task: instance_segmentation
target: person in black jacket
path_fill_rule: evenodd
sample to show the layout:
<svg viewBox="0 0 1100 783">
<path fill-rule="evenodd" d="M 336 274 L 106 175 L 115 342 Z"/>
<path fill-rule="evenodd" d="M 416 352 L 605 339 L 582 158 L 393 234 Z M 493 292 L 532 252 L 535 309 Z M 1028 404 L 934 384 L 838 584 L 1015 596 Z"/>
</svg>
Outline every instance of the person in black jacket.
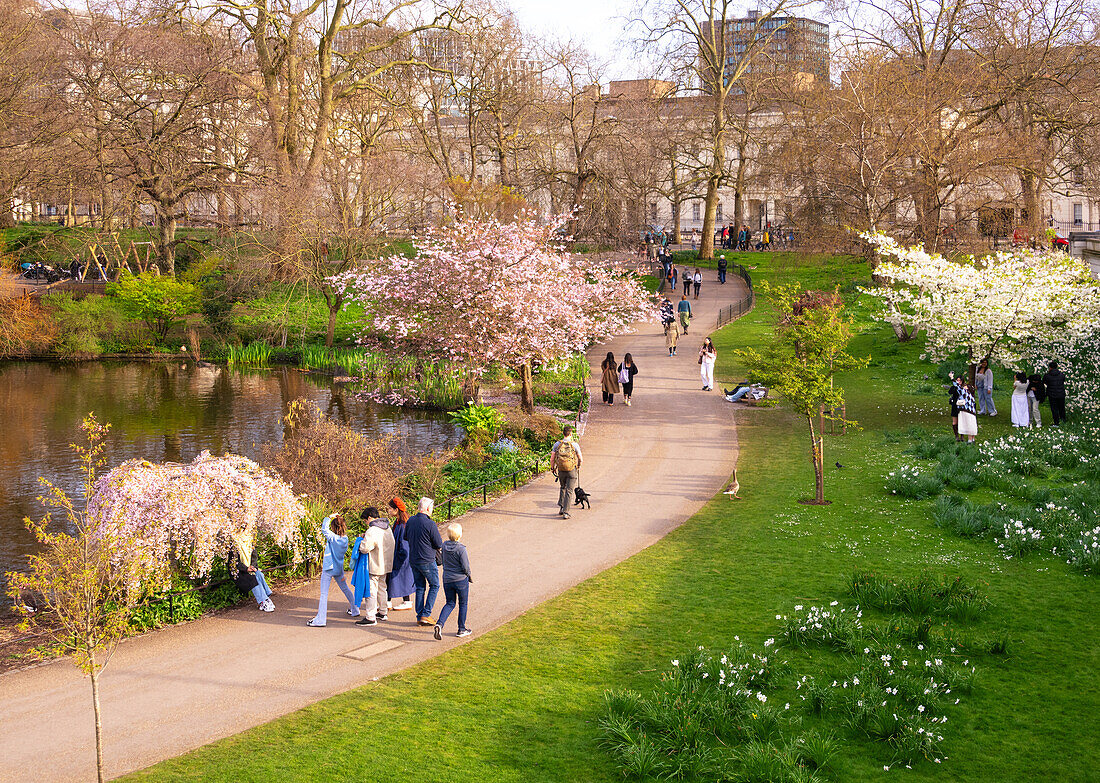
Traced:
<svg viewBox="0 0 1100 783">
<path fill-rule="evenodd" d="M 229 553 L 227 561 L 227 570 L 237 587 L 243 592 L 251 592 L 261 610 L 267 612 L 273 612 L 275 607 L 270 597 L 272 592 L 267 583 L 262 571 L 258 568 L 258 554 L 255 548 L 242 552 L 242 547 L 234 546 Z M 247 558 L 248 566 L 241 565 Z"/>
<path fill-rule="evenodd" d="M 724 284 L 726 281 L 726 277 L 728 265 L 724 255 L 720 255 L 717 265 L 718 275 L 718 280 L 720 284 Z"/>
<path fill-rule="evenodd" d="M 418 513 L 412 516 L 405 525 L 405 536 L 409 546 L 409 559 L 413 570 L 415 586 L 415 605 L 418 624 L 422 626 L 433 626 L 435 621 L 431 619 L 431 613 L 440 588 L 440 580 L 438 568 L 441 558 L 442 540 L 437 526 L 430 516 L 434 509 L 434 499 L 422 497 L 419 502 Z"/>
<path fill-rule="evenodd" d="M 1066 394 L 1064 374 L 1059 370 L 1057 361 L 1050 361 L 1048 368 L 1048 372 L 1043 376 L 1042 381 L 1046 389 L 1046 395 L 1050 404 L 1053 424 L 1058 425 L 1066 420 L 1065 407 Z"/>
</svg>

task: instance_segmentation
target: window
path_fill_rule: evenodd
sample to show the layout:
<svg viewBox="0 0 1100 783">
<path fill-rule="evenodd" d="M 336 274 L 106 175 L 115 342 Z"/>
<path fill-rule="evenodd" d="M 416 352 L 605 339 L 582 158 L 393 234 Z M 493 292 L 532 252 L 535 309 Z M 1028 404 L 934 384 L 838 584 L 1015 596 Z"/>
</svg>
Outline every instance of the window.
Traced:
<svg viewBox="0 0 1100 783">
<path fill-rule="evenodd" d="M 718 202 L 716 212 L 716 222 L 721 223 L 723 219 L 723 206 L 721 202 Z"/>
<path fill-rule="evenodd" d="M 1080 165 L 1073 166 L 1073 172 L 1074 184 L 1081 186 L 1085 184 L 1085 180 L 1084 167 Z"/>
<path fill-rule="evenodd" d="M 650 219 L 655 222 L 657 220 L 658 206 L 656 202 L 650 202 Z"/>
<path fill-rule="evenodd" d="M 1083 226 L 1083 207 L 1082 203 L 1073 203 L 1073 220 L 1074 226 Z"/>
<path fill-rule="evenodd" d="M 699 221 L 701 218 L 701 207 L 700 202 L 696 201 L 692 203 L 692 221 Z"/>
</svg>

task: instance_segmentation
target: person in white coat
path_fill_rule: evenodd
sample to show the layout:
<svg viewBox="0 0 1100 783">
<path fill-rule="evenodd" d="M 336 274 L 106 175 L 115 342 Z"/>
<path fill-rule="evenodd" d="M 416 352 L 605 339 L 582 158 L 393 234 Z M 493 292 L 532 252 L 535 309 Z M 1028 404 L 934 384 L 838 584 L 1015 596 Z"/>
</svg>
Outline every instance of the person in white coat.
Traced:
<svg viewBox="0 0 1100 783">
<path fill-rule="evenodd" d="M 1026 375 L 1022 372 L 1017 372 L 1014 379 L 1013 392 L 1011 398 L 1011 422 L 1014 427 L 1030 428 L 1030 407 L 1028 397 L 1029 383 Z"/>
<path fill-rule="evenodd" d="M 714 369 L 717 357 L 717 350 L 709 337 L 705 339 L 700 351 L 699 356 L 700 372 L 704 391 L 709 391 L 713 389 L 714 379 Z"/>
<path fill-rule="evenodd" d="M 365 616 L 355 624 L 369 626 L 388 619 L 387 614 L 388 601 L 387 578 L 392 569 L 395 549 L 395 538 L 388 520 L 380 517 L 378 510 L 374 506 L 363 510 L 362 519 L 368 523 L 359 545 L 359 555 L 368 557 L 370 590 L 366 599 Z"/>
</svg>

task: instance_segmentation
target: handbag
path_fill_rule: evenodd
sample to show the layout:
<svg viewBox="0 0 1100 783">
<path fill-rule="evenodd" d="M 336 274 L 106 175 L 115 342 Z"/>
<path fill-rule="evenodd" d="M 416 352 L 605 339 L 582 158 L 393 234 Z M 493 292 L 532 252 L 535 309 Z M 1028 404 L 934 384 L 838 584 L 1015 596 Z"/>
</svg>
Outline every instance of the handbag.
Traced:
<svg viewBox="0 0 1100 783">
<path fill-rule="evenodd" d="M 698 364 L 701 365 L 702 365 L 703 361 L 703 357 L 702 354 L 700 354 L 698 360 Z"/>
<path fill-rule="evenodd" d="M 436 566 L 443 566 L 443 556 L 441 550 L 437 549 L 435 552 Z"/>
</svg>

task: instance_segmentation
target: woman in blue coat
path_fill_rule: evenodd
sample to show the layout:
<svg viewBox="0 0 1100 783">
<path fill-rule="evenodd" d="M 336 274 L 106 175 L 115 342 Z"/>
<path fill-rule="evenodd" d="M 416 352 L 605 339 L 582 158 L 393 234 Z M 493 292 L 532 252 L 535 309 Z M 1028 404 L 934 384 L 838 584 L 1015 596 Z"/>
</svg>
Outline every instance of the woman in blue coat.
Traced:
<svg viewBox="0 0 1100 783">
<path fill-rule="evenodd" d="M 327 611 L 328 595 L 331 581 L 336 581 L 349 603 L 348 616 L 357 617 L 360 613 L 344 577 L 344 560 L 348 545 L 346 525 L 340 514 L 335 514 L 323 520 L 322 528 L 325 544 L 318 611 L 315 617 L 307 621 L 307 625 L 313 627 L 324 627 L 327 623 Z"/>
<path fill-rule="evenodd" d="M 409 545 L 405 537 L 405 524 L 409 518 L 405 505 L 398 496 L 389 501 L 389 506 L 396 511 L 396 518 L 393 527 L 395 546 L 392 571 L 387 578 L 388 593 L 394 610 L 407 610 L 413 607 L 410 597 L 415 591 L 414 577 L 409 556 Z"/>
</svg>

